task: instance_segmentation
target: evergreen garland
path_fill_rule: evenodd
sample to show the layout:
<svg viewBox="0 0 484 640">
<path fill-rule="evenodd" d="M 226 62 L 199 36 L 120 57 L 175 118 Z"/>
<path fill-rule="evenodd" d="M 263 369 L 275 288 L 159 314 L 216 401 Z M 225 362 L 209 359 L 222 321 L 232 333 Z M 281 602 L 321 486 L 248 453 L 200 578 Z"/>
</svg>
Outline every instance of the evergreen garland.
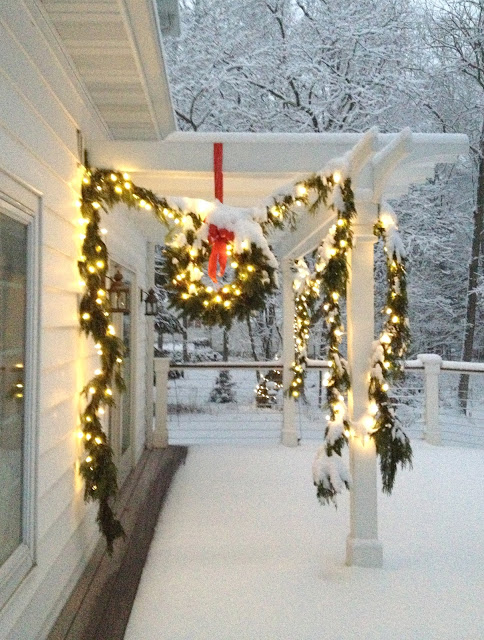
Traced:
<svg viewBox="0 0 484 640">
<path fill-rule="evenodd" d="M 79 435 L 83 442 L 85 455 L 79 469 L 85 483 L 84 497 L 86 501 L 99 501 L 97 520 L 100 530 L 106 539 L 108 552 L 112 553 L 114 540 L 124 535 L 121 523 L 115 516 L 110 503 L 117 493 L 117 471 L 113 459 L 113 451 L 103 430 L 102 419 L 106 408 L 113 405 L 113 385 L 123 392 L 122 364 L 124 349 L 122 342 L 115 336 L 115 329 L 111 323 L 110 308 L 106 285 L 108 269 L 108 253 L 101 227 L 101 210 L 108 212 L 116 203 L 123 203 L 129 207 L 138 207 L 153 211 L 162 222 L 178 213 L 169 208 L 166 200 L 158 198 L 150 191 L 133 185 L 126 174 L 109 170 L 87 169 L 83 178 L 81 196 L 79 204 L 81 214 L 80 223 L 83 227 L 82 240 L 82 254 L 77 264 L 85 290 L 80 302 L 79 311 L 80 326 L 85 335 L 94 338 L 96 352 L 100 357 L 100 366 L 82 391 L 86 399 L 86 405 L 80 416 L 81 429 Z"/>
<path fill-rule="evenodd" d="M 246 243 L 238 254 L 228 247 L 235 279 L 216 290 L 199 284 L 209 249 L 208 241 L 194 247 L 195 233 L 203 223 L 199 215 L 172 205 L 149 190 L 135 186 L 126 174 L 110 170 L 88 169 L 83 179 L 80 222 L 85 227 L 79 270 L 86 288 L 80 304 L 80 325 L 85 334 L 93 337 L 100 360 L 100 367 L 83 390 L 87 404 L 81 415 L 81 432 L 86 454 L 79 468 L 85 482 L 85 499 L 99 501 L 97 521 L 111 553 L 114 540 L 124 534 L 121 524 L 115 517 L 110 504 L 117 492 L 117 475 L 112 452 L 101 423 L 105 408 L 113 404 L 113 383 L 121 392 L 124 387 L 121 368 L 124 349 L 110 321 L 110 310 L 106 287 L 108 253 L 100 223 L 101 210 L 108 212 L 117 203 L 153 212 L 158 219 L 172 229 L 183 229 L 185 240 L 180 247 L 172 240 L 165 249 L 165 274 L 171 284 L 171 304 L 191 317 L 201 318 L 206 324 L 220 324 L 229 328 L 233 318 L 244 319 L 252 310 L 264 308 L 266 296 L 272 293 L 277 285 L 275 269 L 259 246 Z M 349 422 L 344 396 L 350 385 L 348 370 L 339 350 L 343 334 L 340 301 L 345 298 L 348 275 L 348 252 L 352 247 L 352 221 L 356 214 L 350 178 L 343 180 L 337 171 L 328 175 L 316 174 L 295 184 L 292 192 L 275 197 L 266 210 L 266 219 L 260 223 L 265 235 L 273 228 L 294 228 L 297 224 L 297 208 L 303 206 L 313 213 L 323 204 L 336 211 L 336 221 L 318 250 L 319 257 L 314 276 L 308 273 L 296 287 L 295 341 L 296 351 L 292 369 L 294 374 L 289 392 L 297 399 L 303 392 L 310 324 L 317 317 L 320 290 L 323 294 L 321 307 L 328 333 L 328 355 L 330 370 L 324 381 L 329 412 L 324 444 L 318 452 L 313 469 L 318 498 L 323 502 L 334 502 L 337 493 L 350 486 L 349 477 L 342 464 L 341 453 L 350 436 L 367 437 L 354 431 Z M 409 440 L 398 425 L 388 396 L 389 384 L 403 375 L 402 363 L 409 337 L 408 327 L 405 262 L 402 251 L 395 244 L 396 222 L 382 215 L 373 231 L 386 241 L 388 293 L 385 326 L 373 354 L 369 391 L 372 426 L 367 432 L 374 440 L 379 457 L 384 491 L 390 493 L 393 487 L 397 466 L 411 465 L 412 455 Z"/>
<path fill-rule="evenodd" d="M 390 494 L 393 488 L 398 465 L 402 467 L 412 466 L 412 449 L 409 439 L 400 426 L 389 395 L 390 383 L 400 381 L 404 378 L 403 364 L 409 342 L 408 311 L 405 259 L 400 243 L 395 219 L 389 211 L 381 215 L 374 228 L 375 235 L 385 241 L 387 280 L 388 284 L 386 304 L 383 312 L 386 319 L 379 340 L 375 342 L 369 386 L 370 412 L 374 413 L 375 424 L 371 432 L 380 461 L 380 468 L 384 492 Z"/>
</svg>

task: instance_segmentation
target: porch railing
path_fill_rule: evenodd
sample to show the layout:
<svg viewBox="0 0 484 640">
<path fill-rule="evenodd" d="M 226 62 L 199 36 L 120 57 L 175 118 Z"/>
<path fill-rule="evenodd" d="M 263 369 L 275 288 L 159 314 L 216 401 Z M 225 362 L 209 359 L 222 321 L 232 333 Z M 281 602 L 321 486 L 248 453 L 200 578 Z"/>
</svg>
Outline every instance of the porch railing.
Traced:
<svg viewBox="0 0 484 640">
<path fill-rule="evenodd" d="M 207 362 L 170 365 L 168 359 L 154 358 L 155 386 L 153 445 L 235 442 L 277 442 L 281 440 L 282 420 L 285 402 L 279 390 L 275 403 L 268 408 L 257 408 L 255 400 L 256 372 L 262 374 L 272 369 L 282 370 L 282 362 Z M 406 381 L 393 389 L 397 414 L 410 437 L 425 439 L 428 443 L 484 447 L 484 363 L 473 363 L 446 361 L 434 354 L 420 354 L 418 358 L 405 363 Z M 321 384 L 322 372 L 328 368 L 328 362 L 311 360 L 309 366 L 306 399 L 299 402 L 294 413 L 295 428 L 301 440 L 322 440 L 325 428 L 324 389 Z M 209 402 L 210 391 L 220 370 L 230 370 L 236 387 L 236 402 L 221 404 Z M 468 374 L 470 378 L 468 395 L 465 404 L 458 395 L 460 374 Z"/>
</svg>

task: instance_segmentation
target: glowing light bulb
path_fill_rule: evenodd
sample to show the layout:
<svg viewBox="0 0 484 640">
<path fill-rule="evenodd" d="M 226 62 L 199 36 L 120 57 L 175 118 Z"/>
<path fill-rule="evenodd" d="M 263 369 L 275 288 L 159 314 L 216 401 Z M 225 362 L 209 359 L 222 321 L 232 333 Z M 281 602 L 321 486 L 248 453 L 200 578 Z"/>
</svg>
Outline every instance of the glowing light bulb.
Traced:
<svg viewBox="0 0 484 640">
<path fill-rule="evenodd" d="M 341 174 L 339 171 L 335 171 L 333 174 L 333 181 L 336 185 L 337 184 L 341 181 Z"/>
<path fill-rule="evenodd" d="M 377 402 L 372 401 L 369 406 L 369 413 L 372 415 L 376 415 L 376 414 L 378 411 L 378 407 L 376 403 Z"/>
<path fill-rule="evenodd" d="M 89 320 L 91 316 L 90 315 L 90 314 L 86 312 L 87 313 L 83 313 L 81 317 L 85 320 Z"/>
</svg>

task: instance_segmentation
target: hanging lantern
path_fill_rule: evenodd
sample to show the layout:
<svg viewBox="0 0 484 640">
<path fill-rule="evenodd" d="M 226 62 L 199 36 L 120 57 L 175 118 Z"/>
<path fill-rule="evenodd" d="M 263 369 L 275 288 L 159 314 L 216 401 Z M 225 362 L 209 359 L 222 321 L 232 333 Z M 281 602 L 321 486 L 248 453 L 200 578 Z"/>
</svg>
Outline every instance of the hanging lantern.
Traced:
<svg viewBox="0 0 484 640">
<path fill-rule="evenodd" d="M 110 288 L 108 291 L 109 295 L 110 307 L 111 313 L 119 313 L 130 314 L 130 285 L 124 282 L 122 274 L 118 268 L 112 279 L 112 283 Z"/>
<path fill-rule="evenodd" d="M 147 293 L 141 290 L 141 301 L 145 303 L 145 316 L 156 316 L 158 313 L 158 300 L 155 293 L 154 289 L 150 287 L 150 289 Z"/>
</svg>

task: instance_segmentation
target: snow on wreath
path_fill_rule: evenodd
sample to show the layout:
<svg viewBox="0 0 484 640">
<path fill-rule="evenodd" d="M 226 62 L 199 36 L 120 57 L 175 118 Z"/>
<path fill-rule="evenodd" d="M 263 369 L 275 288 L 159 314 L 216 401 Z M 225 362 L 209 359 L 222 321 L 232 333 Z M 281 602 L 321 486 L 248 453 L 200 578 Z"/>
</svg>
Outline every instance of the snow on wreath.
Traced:
<svg viewBox="0 0 484 640">
<path fill-rule="evenodd" d="M 180 221 L 179 225 L 169 234 L 164 249 L 163 271 L 166 281 L 165 287 L 170 300 L 170 306 L 178 309 L 189 318 L 197 318 L 207 325 L 221 325 L 229 327 L 234 319 L 243 320 L 254 310 L 264 309 L 266 297 L 277 288 L 277 261 L 269 246 L 261 226 L 267 219 L 266 209 L 242 209 L 198 200 L 173 198 L 168 201 L 172 206 L 189 212 Z"/>
</svg>

